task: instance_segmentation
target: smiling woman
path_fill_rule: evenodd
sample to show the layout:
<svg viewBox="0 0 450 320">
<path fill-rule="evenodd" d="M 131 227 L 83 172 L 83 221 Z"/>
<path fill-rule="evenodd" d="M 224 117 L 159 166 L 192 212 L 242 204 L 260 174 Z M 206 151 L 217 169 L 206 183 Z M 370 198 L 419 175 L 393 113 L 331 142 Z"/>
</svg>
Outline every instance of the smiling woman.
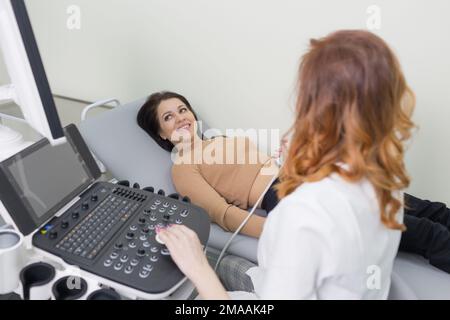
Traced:
<svg viewBox="0 0 450 320">
<path fill-rule="evenodd" d="M 188 100 L 183 95 L 168 91 L 163 91 L 152 94 L 141 108 L 137 117 L 138 125 L 144 130 L 164 149 L 170 152 L 174 147 L 174 142 L 179 141 L 183 136 L 187 137 L 185 130 L 189 131 L 190 137 L 194 136 L 195 124 L 197 117 Z"/>
</svg>

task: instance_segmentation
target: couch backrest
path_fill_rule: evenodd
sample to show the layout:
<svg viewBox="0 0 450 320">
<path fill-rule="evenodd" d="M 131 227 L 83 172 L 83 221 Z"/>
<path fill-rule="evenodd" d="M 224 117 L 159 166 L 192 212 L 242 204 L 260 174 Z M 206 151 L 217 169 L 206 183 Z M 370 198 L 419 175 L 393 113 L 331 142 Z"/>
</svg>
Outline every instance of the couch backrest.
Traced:
<svg viewBox="0 0 450 320">
<path fill-rule="evenodd" d="M 141 99 L 102 113 L 87 119 L 81 123 L 79 130 L 91 150 L 113 175 L 117 180 L 128 180 L 132 183 L 137 182 L 143 187 L 148 186 L 153 186 L 156 190 L 161 189 L 165 190 L 166 194 L 176 192 L 172 182 L 170 169 L 172 165 L 170 157 L 170 153 L 164 150 L 145 132 L 137 125 L 136 115 L 146 99 Z"/>
</svg>

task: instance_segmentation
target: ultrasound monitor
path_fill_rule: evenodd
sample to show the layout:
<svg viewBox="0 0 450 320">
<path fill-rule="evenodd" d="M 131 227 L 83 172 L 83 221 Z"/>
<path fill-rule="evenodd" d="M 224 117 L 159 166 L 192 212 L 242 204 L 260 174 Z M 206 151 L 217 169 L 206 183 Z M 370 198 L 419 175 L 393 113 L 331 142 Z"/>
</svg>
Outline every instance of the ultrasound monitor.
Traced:
<svg viewBox="0 0 450 320">
<path fill-rule="evenodd" d="M 100 172 L 92 156 L 75 126 L 70 124 L 65 130 L 68 142 L 60 145 L 52 146 L 47 139 L 43 139 L 19 153 L 0 163 L 0 198 L 20 231 L 25 234 L 29 234 L 55 215 L 58 211 L 96 180 L 100 176 Z"/>
</svg>

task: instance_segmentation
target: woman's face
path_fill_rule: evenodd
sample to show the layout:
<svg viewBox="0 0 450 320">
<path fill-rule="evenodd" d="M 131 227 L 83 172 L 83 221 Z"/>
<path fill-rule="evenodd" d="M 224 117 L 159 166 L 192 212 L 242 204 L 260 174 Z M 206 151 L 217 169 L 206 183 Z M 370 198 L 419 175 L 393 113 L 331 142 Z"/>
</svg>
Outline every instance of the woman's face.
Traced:
<svg viewBox="0 0 450 320">
<path fill-rule="evenodd" d="M 160 127 L 159 135 L 164 139 L 169 140 L 175 144 L 181 141 L 194 137 L 196 124 L 195 116 L 185 104 L 179 98 L 171 98 L 161 102 L 157 110 L 157 115 Z"/>
</svg>

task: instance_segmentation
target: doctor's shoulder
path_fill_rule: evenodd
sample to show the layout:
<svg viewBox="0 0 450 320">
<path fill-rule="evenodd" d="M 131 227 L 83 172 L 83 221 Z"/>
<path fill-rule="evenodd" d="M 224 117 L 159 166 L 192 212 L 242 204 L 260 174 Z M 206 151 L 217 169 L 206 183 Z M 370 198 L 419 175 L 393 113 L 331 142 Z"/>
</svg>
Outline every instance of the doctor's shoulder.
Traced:
<svg viewBox="0 0 450 320">
<path fill-rule="evenodd" d="M 343 191 L 342 186 L 348 182 L 339 177 L 333 175 L 314 182 L 307 182 L 300 185 L 290 194 L 281 199 L 276 208 L 269 214 L 268 219 L 273 218 L 278 215 L 278 218 L 285 219 L 295 224 L 303 225 L 304 227 L 319 228 L 323 234 L 336 232 L 337 225 L 341 224 L 343 219 L 351 218 L 351 213 L 346 213 L 347 209 L 351 208 L 351 196 L 347 197 Z M 335 221 L 342 220 L 337 224 Z"/>
</svg>

